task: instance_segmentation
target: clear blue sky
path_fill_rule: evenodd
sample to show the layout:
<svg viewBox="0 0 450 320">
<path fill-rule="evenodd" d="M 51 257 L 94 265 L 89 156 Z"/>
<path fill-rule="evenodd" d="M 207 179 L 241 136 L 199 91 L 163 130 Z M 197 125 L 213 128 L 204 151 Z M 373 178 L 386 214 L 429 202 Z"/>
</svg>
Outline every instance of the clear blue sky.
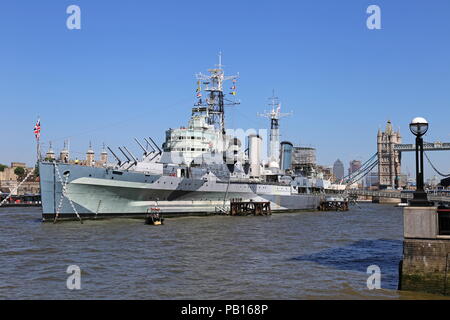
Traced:
<svg viewBox="0 0 450 320">
<path fill-rule="evenodd" d="M 69 137 L 73 157 L 83 157 L 91 139 L 97 152 L 103 142 L 111 146 L 133 145 L 132 138 L 150 135 L 162 144 L 165 129 L 186 124 L 195 95 L 195 73 L 206 69 L 216 63 L 218 52 L 222 50 L 226 73 L 239 72 L 238 92 L 242 105 L 227 111 L 228 126 L 239 128 L 259 128 L 267 126 L 267 122 L 256 117 L 257 111 L 263 111 L 274 87 L 282 102 L 284 111 L 294 110 L 294 116 L 282 120 L 282 139 L 317 147 L 319 163 L 330 165 L 339 157 L 347 167 L 351 159 L 368 159 L 376 150 L 376 132 L 390 118 L 396 128 L 400 127 L 405 142 L 413 142 L 407 125 L 414 116 L 424 116 L 432 123 L 426 140 L 450 141 L 450 0 L 384 1 L 380 0 L 238 1 L 161 1 L 43 0 L 39 1 L 5 0 L 0 3 L 0 137 L 0 163 L 23 161 L 33 165 L 35 157 L 34 123 L 39 114 L 42 124 L 42 140 L 45 150 L 51 139 L 55 150 L 61 149 L 64 138 Z M 372 4 L 380 5 L 382 14 L 382 30 L 367 30 L 366 25 L 366 8 Z M 66 7 L 72 4 L 80 5 L 82 15 L 81 30 L 67 30 L 66 25 Z M 441 171 L 450 172 L 450 151 L 430 154 Z M 404 172 L 414 172 L 413 154 L 404 155 Z"/>
</svg>

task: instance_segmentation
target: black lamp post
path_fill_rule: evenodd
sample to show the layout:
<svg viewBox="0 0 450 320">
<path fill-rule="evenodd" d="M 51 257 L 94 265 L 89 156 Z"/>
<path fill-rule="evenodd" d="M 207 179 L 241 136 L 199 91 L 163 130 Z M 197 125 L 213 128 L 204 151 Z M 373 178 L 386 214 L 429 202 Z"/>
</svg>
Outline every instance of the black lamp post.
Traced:
<svg viewBox="0 0 450 320">
<path fill-rule="evenodd" d="M 414 196 L 410 203 L 411 206 L 430 206 L 434 204 L 428 201 L 427 194 L 424 190 L 424 177 L 423 154 L 423 140 L 422 136 L 428 131 L 429 126 L 427 120 L 421 117 L 417 117 L 412 120 L 409 126 L 411 131 L 416 137 L 416 191 L 414 192 Z"/>
</svg>

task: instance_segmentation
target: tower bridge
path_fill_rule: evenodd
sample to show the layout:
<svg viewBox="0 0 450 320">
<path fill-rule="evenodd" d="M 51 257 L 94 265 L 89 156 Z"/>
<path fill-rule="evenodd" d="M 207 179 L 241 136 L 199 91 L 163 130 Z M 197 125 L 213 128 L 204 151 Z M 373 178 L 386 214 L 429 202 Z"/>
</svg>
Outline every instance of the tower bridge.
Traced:
<svg viewBox="0 0 450 320">
<path fill-rule="evenodd" d="M 394 131 L 391 123 L 389 120 L 383 133 L 379 128 L 377 136 L 378 180 L 380 189 L 405 187 L 406 183 L 406 176 L 402 175 L 401 170 L 401 160 L 403 152 L 415 152 L 416 148 L 415 144 L 402 144 L 402 138 L 399 131 Z M 441 151 L 450 150 L 450 142 L 424 142 L 424 151 Z"/>
<path fill-rule="evenodd" d="M 402 152 L 415 152 L 416 148 L 415 144 L 402 144 L 402 137 L 399 130 L 395 131 L 390 120 L 388 121 L 384 131 L 378 129 L 377 140 L 377 152 L 362 165 L 360 169 L 352 173 L 345 177 L 342 182 L 349 185 L 362 180 L 366 176 L 377 166 L 377 171 L 378 184 L 380 190 L 391 189 L 396 189 L 407 186 L 407 176 L 401 172 Z M 424 151 L 446 151 L 450 150 L 450 142 L 424 142 Z M 433 169 L 439 175 L 445 177 L 450 177 L 450 174 L 445 174 L 438 171 L 425 152 L 425 156 Z"/>
</svg>

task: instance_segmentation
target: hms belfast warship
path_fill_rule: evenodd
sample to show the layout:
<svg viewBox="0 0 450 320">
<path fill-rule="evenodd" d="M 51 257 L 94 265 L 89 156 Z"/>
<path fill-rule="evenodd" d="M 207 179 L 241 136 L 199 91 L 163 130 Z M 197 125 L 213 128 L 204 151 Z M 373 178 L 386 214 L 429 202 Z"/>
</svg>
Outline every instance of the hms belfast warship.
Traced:
<svg viewBox="0 0 450 320">
<path fill-rule="evenodd" d="M 280 150 L 278 120 L 280 116 L 280 106 L 273 103 L 272 111 L 268 113 L 271 123 L 269 158 L 268 164 L 264 166 L 261 160 L 262 137 L 256 134 L 248 136 L 248 149 L 243 152 L 242 143 L 237 137 L 227 134 L 225 126 L 225 106 L 239 103 L 232 100 L 236 94 L 236 86 L 237 76 L 226 76 L 219 58 L 219 64 L 208 70 L 208 74 L 197 73 L 197 102 L 192 109 L 192 114 L 187 126 L 168 130 L 161 150 L 151 138 L 146 139 L 147 149 L 135 138 L 143 153 L 142 159 L 138 159 L 125 147 L 119 149 L 127 159 L 123 161 L 108 147 L 117 162 L 100 167 L 79 165 L 63 159 L 59 161 L 46 159 L 39 162 L 43 217 L 44 221 L 63 219 L 114 217 L 144 217 L 151 209 L 156 207 L 166 216 L 201 215 L 227 212 L 231 199 L 242 201 L 270 202 L 272 212 L 298 210 L 312 210 L 318 207 L 320 200 L 320 195 L 307 193 L 299 177 L 287 176 L 280 170 L 279 159 Z M 225 98 L 224 85 L 227 80 L 232 82 L 230 98 Z"/>
</svg>

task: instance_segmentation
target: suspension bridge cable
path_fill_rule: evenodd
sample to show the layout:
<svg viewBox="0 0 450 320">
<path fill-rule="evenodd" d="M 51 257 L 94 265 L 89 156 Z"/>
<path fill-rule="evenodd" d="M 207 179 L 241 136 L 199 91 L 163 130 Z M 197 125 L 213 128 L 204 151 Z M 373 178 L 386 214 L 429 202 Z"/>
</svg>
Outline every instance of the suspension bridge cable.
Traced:
<svg viewBox="0 0 450 320">
<path fill-rule="evenodd" d="M 365 169 L 373 160 L 377 155 L 379 153 L 375 153 L 374 155 L 370 157 L 367 161 L 364 162 L 358 170 L 347 175 L 343 177 L 343 179 L 348 178 L 355 174 L 359 171 L 365 170 Z"/>
<path fill-rule="evenodd" d="M 366 172 L 366 173 L 357 180 L 353 181 L 352 182 L 347 184 L 347 185 L 355 183 L 360 181 L 361 180 L 370 173 L 375 166 L 378 165 L 378 161 L 379 160 L 375 161 L 372 165 Z"/>
<path fill-rule="evenodd" d="M 378 163 L 378 159 L 373 159 L 373 157 L 370 159 L 372 159 L 370 163 L 369 161 L 365 166 L 354 172 L 352 176 L 345 180 L 346 182 L 355 180 L 356 179 L 361 175 L 365 175 L 364 176 L 373 169 L 375 163 Z"/>
<path fill-rule="evenodd" d="M 367 161 L 371 161 L 370 162 L 366 162 L 366 164 L 356 171 L 351 174 L 347 176 L 348 178 L 342 180 L 346 182 L 346 183 L 353 180 L 357 179 L 359 175 L 365 175 L 365 174 L 368 170 L 370 171 L 373 167 L 374 162 L 377 162 L 378 160 L 379 159 L 375 159 L 373 155 L 373 157 Z"/>
<path fill-rule="evenodd" d="M 354 175 L 360 171 L 367 169 L 365 168 L 371 165 L 371 163 L 378 154 L 378 152 L 377 152 L 370 158 L 365 162 L 362 165 L 358 170 L 347 175 L 342 178 L 342 180 L 350 179 L 351 176 Z"/>
<path fill-rule="evenodd" d="M 350 176 L 348 180 L 355 179 L 358 175 L 363 174 L 368 170 L 370 170 L 369 167 L 371 168 L 374 162 L 378 161 L 378 159 L 371 159 L 373 160 L 369 163 L 368 163 L 363 167 L 362 167 L 358 170 L 352 173 L 353 175 L 354 176 Z"/>
<path fill-rule="evenodd" d="M 426 152 L 424 152 L 425 155 L 429 163 L 435 172 L 439 175 L 445 177 L 450 177 L 450 174 L 444 174 L 442 173 L 438 170 L 437 169 L 431 161 L 428 156 Z"/>
<path fill-rule="evenodd" d="M 356 182 L 354 181 L 358 181 L 360 180 L 364 177 L 371 172 L 371 170 L 379 163 L 376 161 L 372 163 L 370 167 L 369 167 L 363 172 L 362 172 L 356 176 L 355 176 L 351 179 L 345 181 L 346 184 L 351 184 Z"/>
</svg>

